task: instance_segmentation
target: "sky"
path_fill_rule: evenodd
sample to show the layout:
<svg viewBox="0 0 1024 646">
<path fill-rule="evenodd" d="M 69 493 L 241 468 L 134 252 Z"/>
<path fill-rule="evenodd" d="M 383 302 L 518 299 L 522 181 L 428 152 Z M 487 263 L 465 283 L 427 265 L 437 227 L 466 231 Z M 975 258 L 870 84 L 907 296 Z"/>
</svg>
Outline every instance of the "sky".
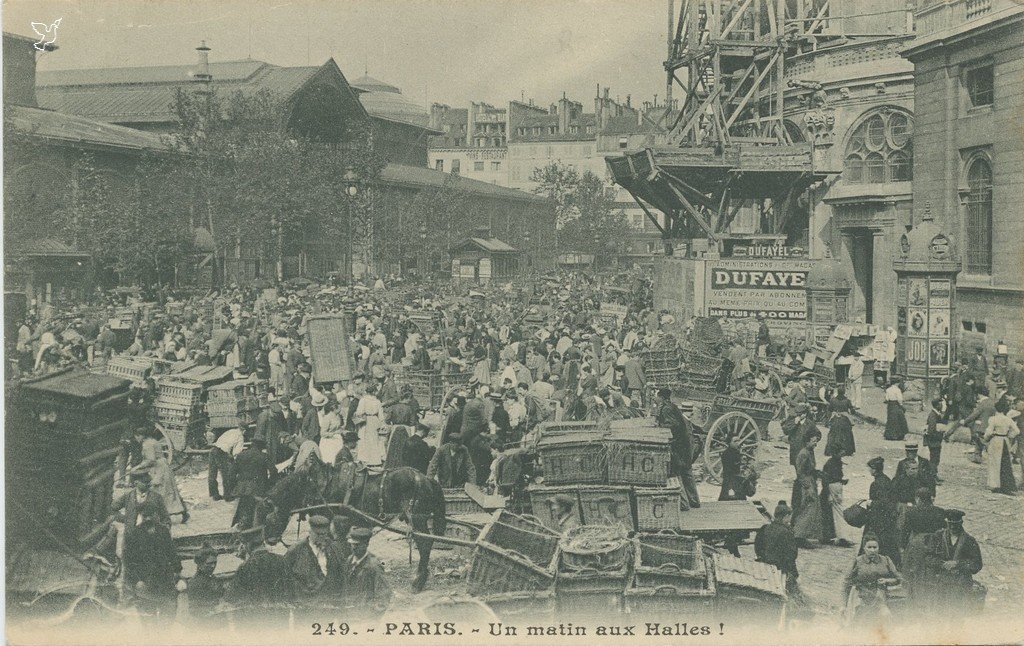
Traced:
<svg viewBox="0 0 1024 646">
<path fill-rule="evenodd" d="M 33 37 L 31 22 L 49 23 L 61 17 L 56 40 L 57 50 L 39 55 L 39 70 L 195 63 L 195 48 L 203 39 L 211 49 L 210 61 L 256 59 L 283 66 L 320 65 L 332 56 L 350 81 L 367 73 L 399 87 L 409 99 L 426 106 L 434 101 L 464 108 L 470 101 L 485 101 L 499 106 L 525 97 L 545 106 L 566 95 L 592 110 L 597 86 L 609 87 L 612 98 L 632 95 L 634 105 L 663 93 L 667 0 L 67 0 L 5 0 L 2 10 L 3 30 Z"/>
</svg>

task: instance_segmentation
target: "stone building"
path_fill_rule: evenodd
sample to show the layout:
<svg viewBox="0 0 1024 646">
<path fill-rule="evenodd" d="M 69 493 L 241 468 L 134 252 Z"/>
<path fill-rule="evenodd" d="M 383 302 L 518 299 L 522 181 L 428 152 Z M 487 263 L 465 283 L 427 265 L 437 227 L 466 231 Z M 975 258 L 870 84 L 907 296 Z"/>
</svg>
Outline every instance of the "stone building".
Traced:
<svg viewBox="0 0 1024 646">
<path fill-rule="evenodd" d="M 895 327 L 894 287 L 896 278 L 891 266 L 894 246 L 911 221 L 914 107 L 912 66 L 900 56 L 900 49 L 913 38 L 911 16 L 906 10 L 883 10 L 874 3 L 844 3 L 845 13 L 834 11 L 818 39 L 799 41 L 785 58 L 784 112 L 786 129 L 793 141 L 813 143 L 815 167 L 842 172 L 811 189 L 800 201 L 809 209 L 808 230 L 796 244 L 807 249 L 811 258 L 823 258 L 828 250 L 845 267 L 851 287 L 850 320 Z"/>
<path fill-rule="evenodd" d="M 923 0 L 915 11 L 916 37 L 902 52 L 914 66 L 915 110 L 913 188 L 915 222 L 927 209 L 941 228 L 957 239 L 962 257 L 962 270 L 957 281 L 956 315 L 960 320 L 961 354 L 981 345 L 992 351 L 1000 340 L 1005 342 L 1015 356 L 1024 351 L 1024 328 L 1021 324 L 1021 313 L 1024 308 L 1024 270 L 1021 247 L 1024 232 L 1019 203 L 1024 186 L 1024 138 L 1022 134 L 1024 95 L 1024 6 L 1011 0 Z"/>
<path fill-rule="evenodd" d="M 507 147 L 507 110 L 482 103 L 471 102 L 468 109 L 453 108 L 442 104 L 432 104 L 430 126 L 444 133 L 431 138 L 428 165 L 438 171 L 453 173 L 468 178 L 502 186 L 508 186 Z"/>
</svg>

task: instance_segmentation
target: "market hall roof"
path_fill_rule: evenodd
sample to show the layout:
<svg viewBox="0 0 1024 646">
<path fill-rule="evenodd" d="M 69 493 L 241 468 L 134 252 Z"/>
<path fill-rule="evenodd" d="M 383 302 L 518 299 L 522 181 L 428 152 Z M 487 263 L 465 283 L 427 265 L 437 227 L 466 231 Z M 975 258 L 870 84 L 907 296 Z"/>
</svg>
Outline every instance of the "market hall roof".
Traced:
<svg viewBox="0 0 1024 646">
<path fill-rule="evenodd" d="M 195 65 L 182 65 L 37 71 L 36 94 L 41 107 L 115 123 L 154 123 L 174 121 L 174 101 L 177 89 L 198 89 L 207 85 L 212 89 L 228 94 L 239 91 L 250 95 L 265 89 L 283 100 L 289 100 L 318 75 L 333 76 L 343 89 L 343 99 L 350 102 L 350 107 L 366 116 L 357 96 L 362 91 L 351 86 L 332 58 L 320 66 L 282 67 L 256 60 L 209 62 L 211 80 L 207 83 L 197 79 Z"/>
<path fill-rule="evenodd" d="M 380 180 L 383 184 L 402 186 L 413 188 L 442 187 L 446 179 L 452 178 L 451 174 L 424 167 L 402 165 L 390 163 L 381 171 Z M 459 177 L 457 186 L 461 189 L 478 196 L 500 199 L 510 199 L 537 203 L 542 204 L 548 201 L 546 198 L 519 190 L 500 186 L 481 181 L 463 177 Z"/>
<path fill-rule="evenodd" d="M 109 148 L 156 151 L 169 151 L 174 147 L 172 138 L 79 116 L 25 106 L 10 105 L 5 107 L 5 120 L 17 133 L 54 142 L 75 144 L 91 148 Z"/>
<path fill-rule="evenodd" d="M 360 101 L 366 110 L 371 116 L 425 128 L 429 126 L 430 116 L 426 108 L 405 96 L 398 87 L 372 77 L 365 75 L 350 83 L 353 87 L 362 91 Z"/>
</svg>

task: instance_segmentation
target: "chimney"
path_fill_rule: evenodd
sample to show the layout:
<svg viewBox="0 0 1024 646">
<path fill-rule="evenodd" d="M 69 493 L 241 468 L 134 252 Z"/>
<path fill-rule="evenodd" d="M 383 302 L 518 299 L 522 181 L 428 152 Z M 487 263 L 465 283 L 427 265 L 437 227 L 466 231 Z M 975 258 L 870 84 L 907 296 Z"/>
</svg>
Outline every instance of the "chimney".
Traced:
<svg viewBox="0 0 1024 646">
<path fill-rule="evenodd" d="M 626 102 L 626 106 L 629 107 L 631 107 L 631 95 L 629 94 L 627 94 Z"/>
<path fill-rule="evenodd" d="M 209 56 L 208 52 L 212 50 L 206 44 L 204 39 L 196 50 L 198 53 L 198 66 L 193 78 L 200 82 L 209 83 L 212 79 L 209 67 Z"/>
<path fill-rule="evenodd" d="M 568 133 L 568 127 L 571 111 L 571 101 L 566 98 L 563 92 L 563 98 L 559 100 L 558 111 L 558 130 L 559 134 L 564 135 Z"/>
</svg>

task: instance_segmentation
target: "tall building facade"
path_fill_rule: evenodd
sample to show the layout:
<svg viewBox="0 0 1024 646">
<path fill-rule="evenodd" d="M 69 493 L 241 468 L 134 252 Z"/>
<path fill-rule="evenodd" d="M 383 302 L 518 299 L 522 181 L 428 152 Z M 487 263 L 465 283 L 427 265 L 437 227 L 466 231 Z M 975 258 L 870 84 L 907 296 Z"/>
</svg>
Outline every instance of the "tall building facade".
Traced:
<svg viewBox="0 0 1024 646">
<path fill-rule="evenodd" d="M 1024 351 L 1024 328 L 1021 324 L 1021 312 L 1024 307 L 1024 270 L 1021 247 L 1024 229 L 1019 203 L 1024 187 L 1024 137 L 1021 129 L 1024 100 L 1024 6 L 1011 0 L 924 0 L 915 13 L 916 37 L 902 53 L 914 66 L 914 88 L 917 119 L 912 141 L 915 152 L 913 168 L 914 221 L 927 209 L 942 228 L 957 239 L 963 266 L 958 278 L 956 312 L 959 319 L 962 353 L 974 347 L 987 347 L 991 352 L 1003 340 L 1014 354 Z"/>
<path fill-rule="evenodd" d="M 430 144 L 428 166 L 439 171 L 457 174 L 464 177 L 501 186 L 508 186 L 507 149 L 507 110 L 486 104 L 473 102 L 469 108 L 455 108 L 442 104 L 432 104 L 430 116 L 430 126 L 444 134 L 431 138 Z"/>
</svg>

